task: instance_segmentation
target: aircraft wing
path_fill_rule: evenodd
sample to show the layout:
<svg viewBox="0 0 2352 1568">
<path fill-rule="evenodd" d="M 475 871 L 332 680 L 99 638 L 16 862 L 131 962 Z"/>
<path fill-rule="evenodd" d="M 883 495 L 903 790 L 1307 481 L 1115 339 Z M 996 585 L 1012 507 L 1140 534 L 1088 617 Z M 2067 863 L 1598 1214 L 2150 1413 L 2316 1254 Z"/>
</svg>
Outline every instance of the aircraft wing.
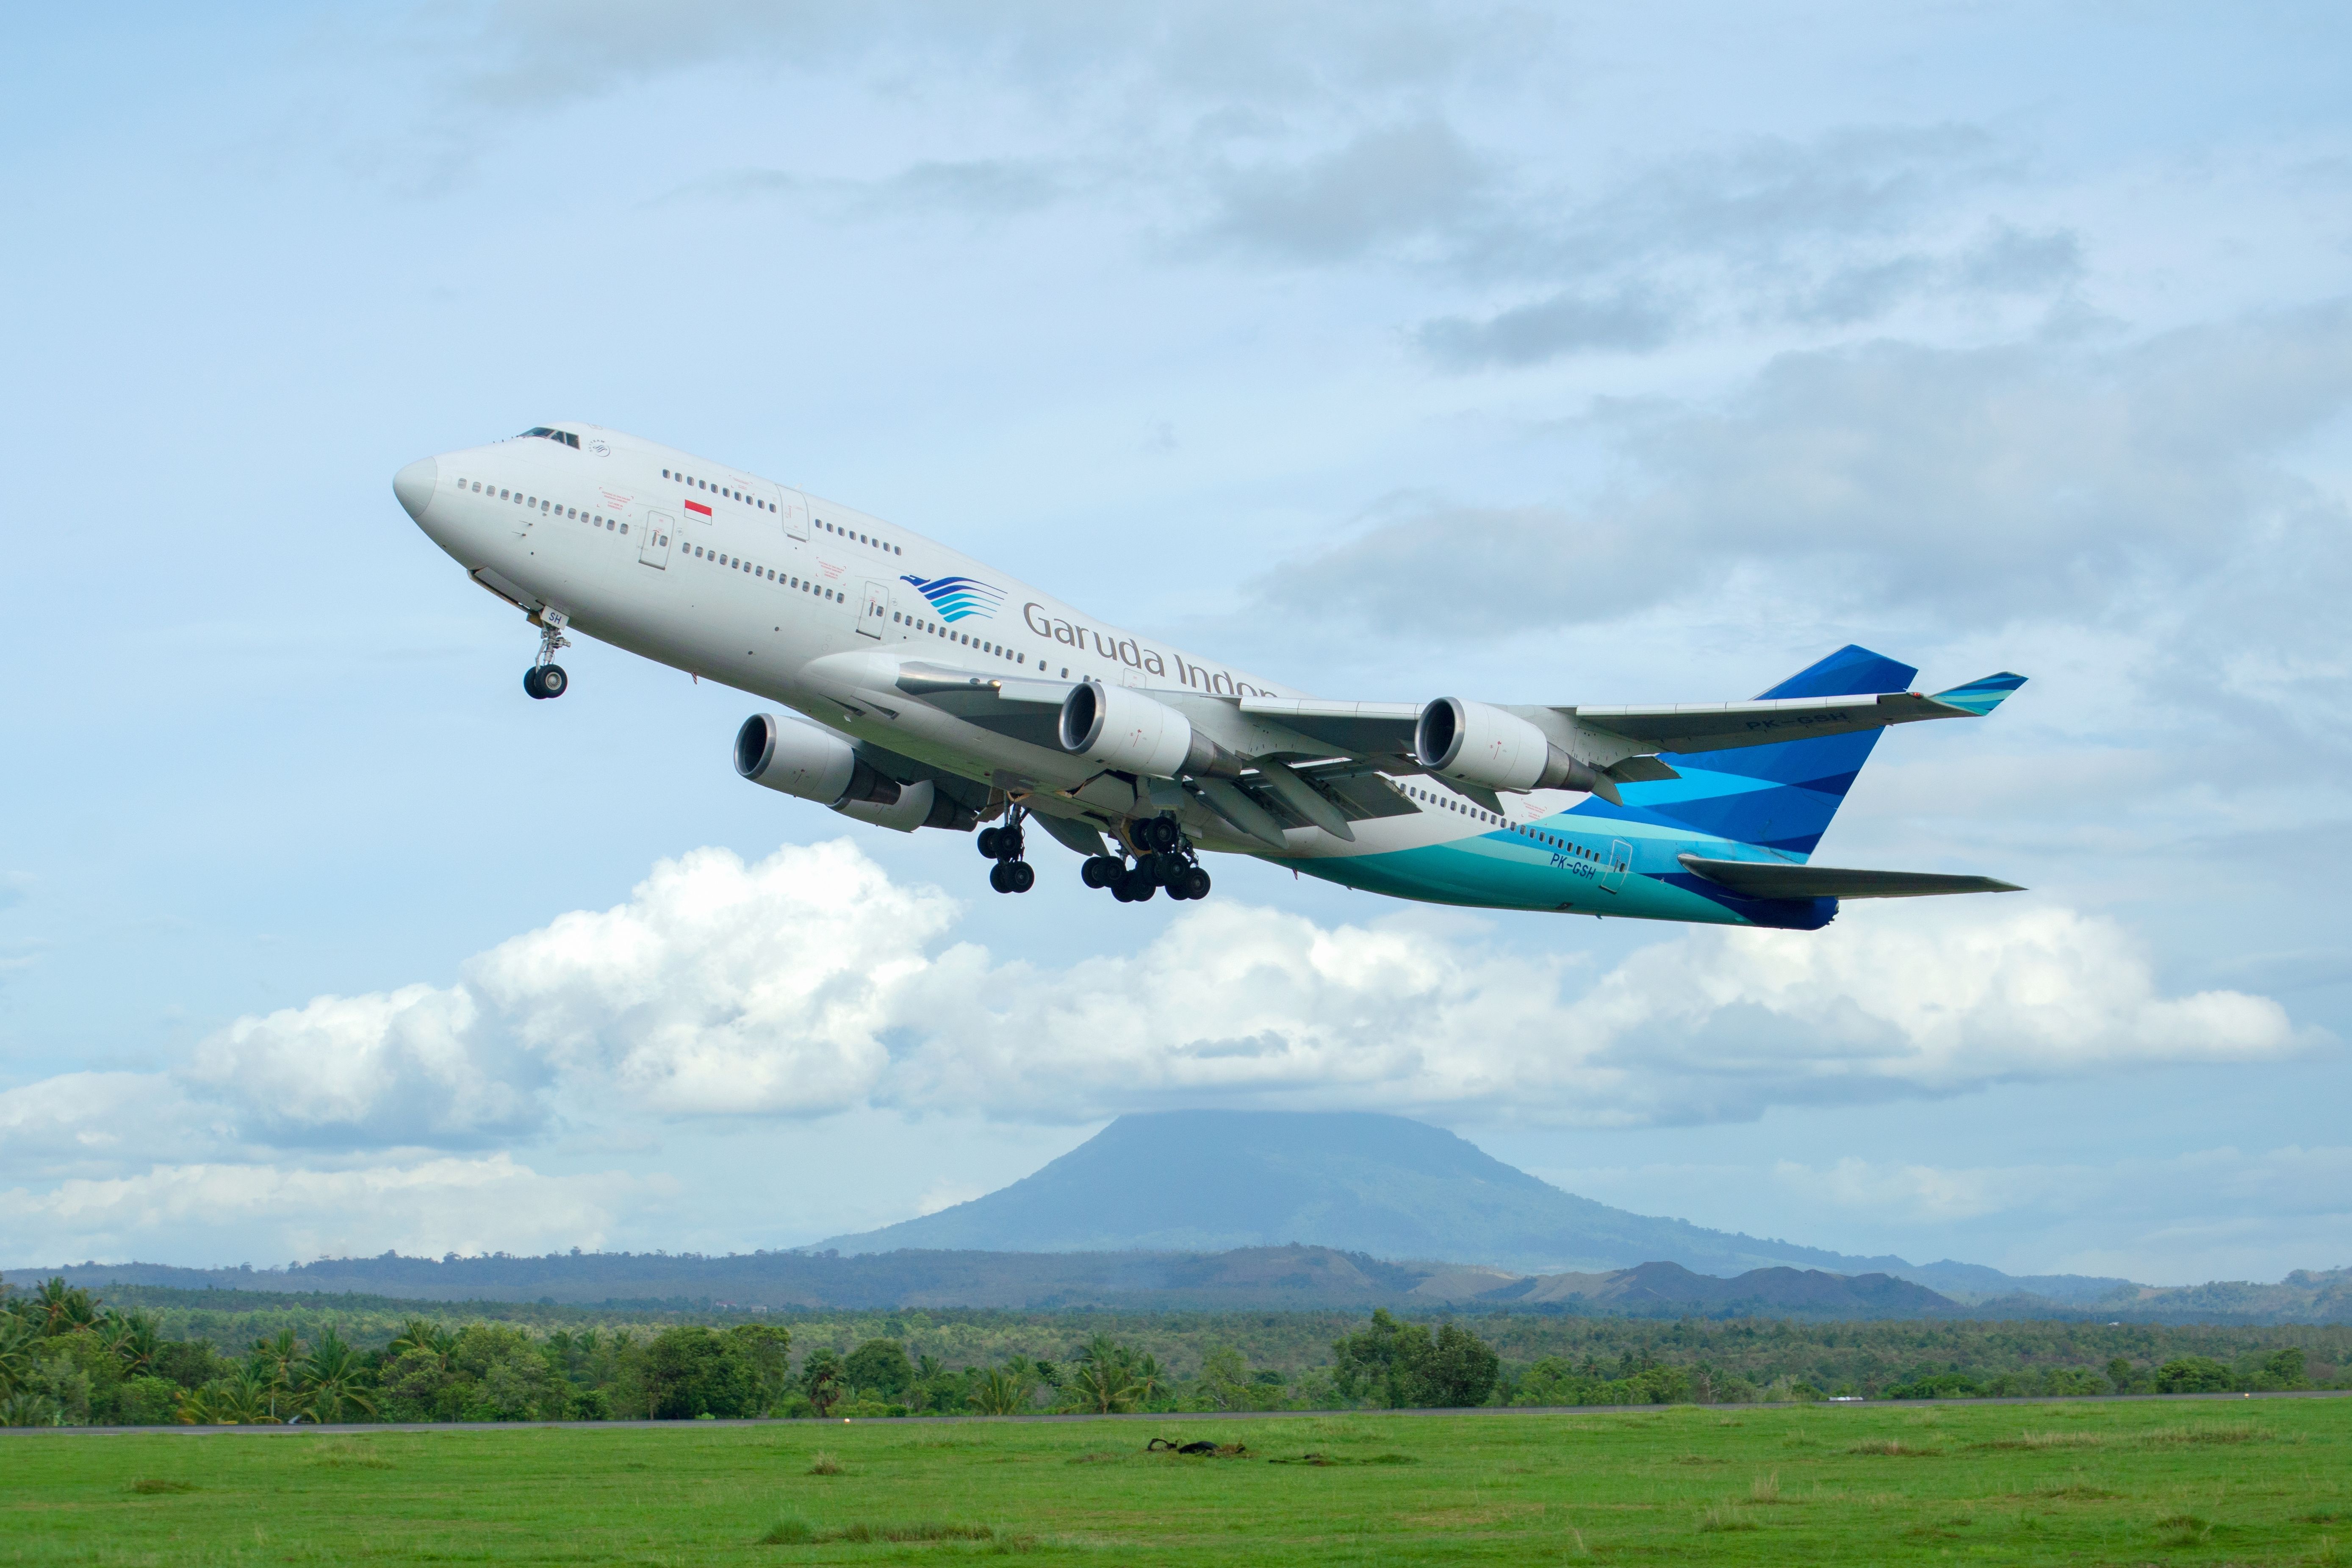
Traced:
<svg viewBox="0 0 2352 1568">
<path fill-rule="evenodd" d="M 1686 853 L 1677 857 L 1680 864 L 1693 874 L 1743 896 L 1762 899 L 1793 899 L 1824 897 L 1842 899 L 1892 898 L 2025 890 L 2018 886 L 1987 877 L 1832 868 L 1785 863 L 1713 859 Z"/>
<path fill-rule="evenodd" d="M 1873 696 L 1765 700 L 1742 702 L 1651 707 L 1578 706 L 1552 710 L 1584 725 L 1639 742 L 1652 751 L 1691 753 L 1856 731 L 1925 720 L 1982 716 L 2024 681 L 2023 678 L 2006 673 L 1932 696 L 1911 692 L 1885 693 Z"/>
<path fill-rule="evenodd" d="M 1924 720 L 1983 716 L 2022 684 L 2025 678 L 2004 672 L 1939 693 L 1894 692 L 1873 695 L 1652 706 L 1552 705 L 1508 710 L 1528 717 L 1555 736 L 1563 725 L 1583 732 L 1597 752 L 1616 752 L 1615 765 L 1601 769 L 1622 782 L 1675 777 L 1670 768 L 1649 760 L 1660 752 L 1698 752 L 1857 731 Z M 1413 735 L 1421 705 L 1246 697 L 1238 703 L 1242 713 L 1267 720 L 1328 746 L 1334 752 L 1402 772 L 1423 772 L 1413 758 Z"/>
</svg>

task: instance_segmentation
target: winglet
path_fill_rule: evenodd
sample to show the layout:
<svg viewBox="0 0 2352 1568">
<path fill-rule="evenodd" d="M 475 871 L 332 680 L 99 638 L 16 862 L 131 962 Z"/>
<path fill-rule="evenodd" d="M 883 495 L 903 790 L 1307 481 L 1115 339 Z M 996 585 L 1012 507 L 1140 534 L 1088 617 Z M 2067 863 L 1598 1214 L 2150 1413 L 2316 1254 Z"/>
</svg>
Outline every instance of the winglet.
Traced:
<svg viewBox="0 0 2352 1568">
<path fill-rule="evenodd" d="M 2013 673 L 2002 672 L 1947 690 L 1932 694 L 1933 700 L 1980 716 L 1988 714 L 2025 683 L 2027 678 Z"/>
</svg>

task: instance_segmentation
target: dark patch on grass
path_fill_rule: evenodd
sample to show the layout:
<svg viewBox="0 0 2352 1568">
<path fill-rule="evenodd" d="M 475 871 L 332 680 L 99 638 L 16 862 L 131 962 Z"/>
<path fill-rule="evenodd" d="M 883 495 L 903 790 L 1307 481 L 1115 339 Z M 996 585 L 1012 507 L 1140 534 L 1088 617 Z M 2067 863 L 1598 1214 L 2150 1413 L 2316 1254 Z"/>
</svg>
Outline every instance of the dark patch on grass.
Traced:
<svg viewBox="0 0 2352 1568">
<path fill-rule="evenodd" d="M 1353 1458 L 1311 1452 L 1294 1458 L 1275 1458 L 1268 1460 L 1271 1464 L 1288 1465 L 1302 1465 L 1318 1468 L 1346 1466 L 1404 1465 L 1418 1462 L 1411 1456 L 1395 1453 L 1388 1453 L 1364 1458 Z"/>
<path fill-rule="evenodd" d="M 310 1462 L 318 1468 L 339 1468 L 388 1469 L 394 1468 L 393 1461 L 381 1454 L 373 1444 L 347 1439 L 336 1439 L 321 1442 L 311 1455 Z"/>
<path fill-rule="evenodd" d="M 2274 1440 L 2274 1434 L 2268 1429 L 2250 1423 L 2223 1424 L 2209 1423 L 2155 1429 L 2137 1435 L 2136 1440 L 2142 1443 L 2230 1444 Z"/>
<path fill-rule="evenodd" d="M 2169 1546 L 2186 1546 L 2202 1544 L 2210 1538 L 2212 1528 L 2210 1522 L 2192 1514 L 2180 1513 L 2168 1516 L 2157 1521 L 2156 1528 L 2159 1544 Z"/>
<path fill-rule="evenodd" d="M 778 1521 L 757 1542 L 761 1544 L 886 1543 L 918 1543 L 955 1541 L 991 1542 L 999 1539 L 990 1525 L 926 1521 L 887 1523 L 856 1522 L 843 1526 L 820 1528 L 798 1517 L 788 1517 Z"/>
<path fill-rule="evenodd" d="M 1695 1454 L 1687 1454 L 1675 1457 L 1674 1462 L 1678 1464 L 1698 1466 L 1723 1464 L 1729 1461 L 1723 1458 Z"/>
<path fill-rule="evenodd" d="M 2026 1494 L 2012 1494 L 2049 1500 L 2087 1501 L 2110 1500 L 2123 1497 L 2122 1493 L 2089 1485 L 2077 1484 L 2063 1487 L 2043 1488 Z"/>
<path fill-rule="evenodd" d="M 1711 1506 L 1701 1513 L 1697 1528 L 1700 1532 L 1731 1532 L 1760 1530 L 1760 1526 L 1753 1521 L 1742 1518 L 1729 1502 Z"/>
<path fill-rule="evenodd" d="M 2342 1523 L 2352 1523 L 2352 1510 L 2336 1509 L 2315 1510 L 2296 1517 L 2299 1522 L 2317 1524 Z"/>
<path fill-rule="evenodd" d="M 837 1476 L 845 1473 L 843 1466 L 830 1453 L 819 1452 L 814 1458 L 805 1473 L 814 1476 Z"/>
<path fill-rule="evenodd" d="M 127 1490 L 142 1495 L 162 1495 L 185 1493 L 195 1489 L 194 1483 L 184 1479 L 173 1479 L 142 1478 L 129 1481 Z"/>
<path fill-rule="evenodd" d="M 1941 1448 L 1927 1446 L 1908 1445 L 1898 1439 L 1888 1438 L 1866 1441 L 1851 1446 L 1847 1451 L 1850 1455 L 1893 1457 L 1934 1457 L 1941 1454 Z"/>
</svg>

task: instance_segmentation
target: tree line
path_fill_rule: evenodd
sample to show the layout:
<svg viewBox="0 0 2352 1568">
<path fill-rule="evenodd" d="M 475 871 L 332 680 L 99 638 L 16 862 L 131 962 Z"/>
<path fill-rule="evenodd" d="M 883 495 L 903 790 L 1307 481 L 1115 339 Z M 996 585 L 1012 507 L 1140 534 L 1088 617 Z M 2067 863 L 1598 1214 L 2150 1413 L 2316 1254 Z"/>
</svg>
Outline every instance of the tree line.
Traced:
<svg viewBox="0 0 2352 1568">
<path fill-rule="evenodd" d="M 1188 1322 L 1189 1339 L 1161 1353 L 1127 1324 L 1079 1313 L 1028 1320 L 1023 1345 L 957 1364 L 924 1346 L 929 1322 L 809 1323 L 755 1321 L 540 1329 L 510 1322 L 407 1316 L 377 1344 L 358 1345 L 331 1320 L 287 1322 L 233 1345 L 168 1334 L 153 1310 L 112 1306 L 55 1278 L 28 1291 L 0 1285 L 0 1424 L 236 1424 L 374 1421 L 448 1422 L 894 1415 L 1735 1403 L 1861 1394 L 1903 1398 L 2346 1387 L 2342 1333 L 2315 1331 L 2325 1360 L 2268 1331 L 2227 1331 L 2241 1341 L 2096 1356 L 2077 1343 L 2053 1360 L 2050 1325 L 1982 1325 L 1975 1358 L 1901 1352 L 1952 1349 L 1950 1325 L 1647 1324 L 1531 1357 L 1511 1354 L 1527 1324 L 1507 1318 L 1428 1323 L 1372 1315 L 1249 1313 Z M 1842 1338 L 1880 1370 L 1864 1380 L 1833 1375 Z M 1338 1330 L 1307 1363 L 1297 1336 Z M 1253 1364 L 1251 1344 L 1286 1347 Z"/>
</svg>

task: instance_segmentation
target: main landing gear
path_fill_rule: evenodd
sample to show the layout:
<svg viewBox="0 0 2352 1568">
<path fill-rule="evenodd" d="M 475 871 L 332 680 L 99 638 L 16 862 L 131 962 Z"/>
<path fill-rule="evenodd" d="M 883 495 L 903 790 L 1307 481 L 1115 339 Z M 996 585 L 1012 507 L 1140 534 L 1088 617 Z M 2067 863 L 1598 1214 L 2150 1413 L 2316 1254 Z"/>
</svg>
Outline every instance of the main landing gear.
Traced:
<svg viewBox="0 0 2352 1568">
<path fill-rule="evenodd" d="M 984 828 L 977 836 L 976 844 L 982 855 L 996 862 L 989 874 L 990 887 L 1001 893 L 1022 893 L 1030 890 L 1035 880 L 1034 869 L 1023 858 L 1024 848 L 1023 825 L 1028 813 L 1022 806 L 1014 805 L 1009 808 L 1005 826 Z"/>
<path fill-rule="evenodd" d="M 1082 865 L 1082 880 L 1090 888 L 1108 888 L 1120 902 L 1149 901 L 1160 888 L 1166 888 L 1171 899 L 1181 900 L 1204 898 L 1211 889 L 1211 876 L 1198 864 L 1195 852 L 1173 817 L 1160 816 L 1132 822 L 1126 837 L 1135 854 L 1132 865 L 1119 856 L 1089 857 Z"/>
<path fill-rule="evenodd" d="M 526 672 L 523 682 L 527 694 L 534 700 L 548 700 L 561 697 L 568 689 L 568 676 L 562 667 L 552 662 L 556 650 L 571 645 L 562 633 L 569 620 L 564 613 L 544 608 L 538 616 L 541 630 L 541 643 L 536 663 Z"/>
</svg>

